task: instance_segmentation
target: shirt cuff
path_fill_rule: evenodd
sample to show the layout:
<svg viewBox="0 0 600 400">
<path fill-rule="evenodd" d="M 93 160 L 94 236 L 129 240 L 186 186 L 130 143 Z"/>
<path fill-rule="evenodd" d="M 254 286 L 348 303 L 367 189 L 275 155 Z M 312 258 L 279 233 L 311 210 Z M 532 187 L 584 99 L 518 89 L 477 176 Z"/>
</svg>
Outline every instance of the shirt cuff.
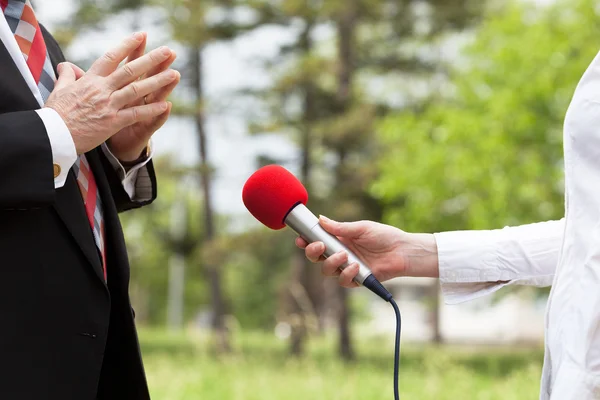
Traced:
<svg viewBox="0 0 600 400">
<path fill-rule="evenodd" d="M 438 249 L 439 270 L 441 287 L 446 303 L 453 304 L 471 300 L 494 292 L 507 285 L 527 285 L 540 287 L 552 285 L 562 239 L 563 225 L 562 221 L 549 221 L 546 222 L 486 231 L 463 231 L 439 233 L 434 234 Z"/>
<path fill-rule="evenodd" d="M 151 139 L 148 144 L 149 149 L 148 156 L 145 160 L 131 167 L 126 170 L 119 160 L 114 156 L 106 144 L 107 143 L 102 144 L 101 148 L 107 158 L 119 176 L 125 191 L 129 196 L 132 201 L 136 197 L 135 194 L 136 191 L 135 186 L 139 170 L 145 166 L 151 159 L 154 153 L 152 142 Z"/>
<path fill-rule="evenodd" d="M 438 249 L 439 271 L 441 290 L 446 304 L 456 304 L 472 300 L 494 292 L 506 285 L 510 279 L 502 274 L 497 265 L 496 244 L 500 237 L 500 231 L 489 231 L 484 235 L 477 231 L 455 231 L 457 232 L 434 233 Z"/>
<path fill-rule="evenodd" d="M 54 177 L 55 188 L 61 188 L 65 184 L 69 171 L 77 159 L 77 154 L 74 142 L 70 132 L 68 128 L 58 113 L 54 110 L 50 108 L 43 108 L 36 111 L 44 125 L 49 139 L 53 157 L 53 164 L 59 167 L 54 170 L 60 172 Z"/>
</svg>

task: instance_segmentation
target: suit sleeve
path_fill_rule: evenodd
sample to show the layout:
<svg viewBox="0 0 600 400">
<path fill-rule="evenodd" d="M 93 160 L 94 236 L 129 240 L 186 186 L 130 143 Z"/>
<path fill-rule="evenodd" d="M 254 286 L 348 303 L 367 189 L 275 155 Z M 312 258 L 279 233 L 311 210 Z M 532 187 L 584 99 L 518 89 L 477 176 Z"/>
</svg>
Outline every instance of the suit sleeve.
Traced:
<svg viewBox="0 0 600 400">
<path fill-rule="evenodd" d="M 20 111 L 0 114 L 0 171 L 2 175 L 0 179 L 0 210 L 39 208 L 49 206 L 54 202 L 55 190 L 52 149 L 44 123 L 35 111 Z"/>
<path fill-rule="evenodd" d="M 100 153 L 101 158 L 109 183 L 118 212 L 123 212 L 128 210 L 142 207 L 151 203 L 157 198 L 157 187 L 156 176 L 151 159 L 145 166 L 144 170 L 147 171 L 147 178 L 150 183 L 150 195 L 147 199 L 141 200 L 132 199 L 126 191 L 120 177 L 115 169 L 102 150 Z"/>
</svg>

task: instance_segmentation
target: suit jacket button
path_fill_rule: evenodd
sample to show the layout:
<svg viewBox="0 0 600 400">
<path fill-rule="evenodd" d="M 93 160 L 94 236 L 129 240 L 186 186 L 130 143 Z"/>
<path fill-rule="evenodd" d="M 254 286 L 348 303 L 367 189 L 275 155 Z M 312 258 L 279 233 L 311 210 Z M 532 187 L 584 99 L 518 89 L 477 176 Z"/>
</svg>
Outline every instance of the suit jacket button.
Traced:
<svg viewBox="0 0 600 400">
<path fill-rule="evenodd" d="M 60 165 L 56 164 L 53 165 L 54 173 L 54 178 L 56 178 L 60 175 L 61 171 L 61 169 Z"/>
</svg>

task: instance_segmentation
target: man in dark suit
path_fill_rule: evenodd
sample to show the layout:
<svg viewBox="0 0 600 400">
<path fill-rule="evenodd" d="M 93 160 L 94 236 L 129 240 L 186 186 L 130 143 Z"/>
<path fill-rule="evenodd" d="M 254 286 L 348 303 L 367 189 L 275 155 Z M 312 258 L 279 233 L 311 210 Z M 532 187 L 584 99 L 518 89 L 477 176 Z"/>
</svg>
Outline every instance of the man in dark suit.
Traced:
<svg viewBox="0 0 600 400">
<path fill-rule="evenodd" d="M 150 137 L 168 118 L 172 106 L 165 100 L 179 80 L 179 74 L 169 68 L 176 55 L 169 48 L 160 48 L 145 54 L 146 35 L 138 32 L 96 61 L 87 73 L 66 62 L 57 42 L 38 24 L 29 0 L 0 0 L 0 172 L 0 315 L 3 322 L 0 328 L 0 399 L 45 400 L 148 399 L 149 395 L 128 293 L 129 265 L 118 213 L 150 203 L 156 196 L 156 182 L 151 160 Z"/>
</svg>

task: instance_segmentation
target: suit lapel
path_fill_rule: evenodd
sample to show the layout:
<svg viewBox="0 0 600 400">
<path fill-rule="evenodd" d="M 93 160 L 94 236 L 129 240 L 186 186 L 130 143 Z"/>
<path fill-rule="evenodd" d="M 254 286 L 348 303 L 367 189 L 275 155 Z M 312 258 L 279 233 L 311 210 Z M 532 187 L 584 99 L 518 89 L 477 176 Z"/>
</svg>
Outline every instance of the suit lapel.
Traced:
<svg viewBox="0 0 600 400">
<path fill-rule="evenodd" d="M 62 188 L 56 190 L 56 197 L 55 208 L 75 240 L 89 261 L 98 277 L 104 282 L 103 270 L 99 253 L 95 243 L 92 231 L 90 227 L 84 205 L 81 200 L 81 193 L 78 186 L 74 172 L 70 170 L 68 179 Z M 58 64 L 65 61 L 64 56 L 58 45 L 44 27 L 40 25 L 47 49 L 49 57 L 56 75 L 58 76 L 56 68 Z M 86 154 L 91 167 L 95 175 L 99 175 L 97 162 L 92 162 L 93 157 L 92 152 Z"/>
<path fill-rule="evenodd" d="M 58 64 L 65 61 L 65 57 L 60 48 L 53 38 L 43 25 L 40 24 L 41 31 L 45 42 L 48 53 L 55 75 L 58 79 L 58 75 L 57 66 Z"/>
<path fill-rule="evenodd" d="M 62 188 L 56 190 L 56 199 L 54 207 L 75 240 L 89 261 L 98 277 L 104 281 L 103 270 L 99 253 L 94 240 L 93 234 L 88 221 L 84 205 L 81 200 L 81 193 L 77 183 L 73 170 L 71 170 L 65 184 Z"/>
<path fill-rule="evenodd" d="M 20 111 L 36 109 L 40 106 L 28 86 L 21 73 L 14 62 L 10 54 L 1 41 L 0 42 L 0 76 L 0 103 L 0 110 Z"/>
</svg>

